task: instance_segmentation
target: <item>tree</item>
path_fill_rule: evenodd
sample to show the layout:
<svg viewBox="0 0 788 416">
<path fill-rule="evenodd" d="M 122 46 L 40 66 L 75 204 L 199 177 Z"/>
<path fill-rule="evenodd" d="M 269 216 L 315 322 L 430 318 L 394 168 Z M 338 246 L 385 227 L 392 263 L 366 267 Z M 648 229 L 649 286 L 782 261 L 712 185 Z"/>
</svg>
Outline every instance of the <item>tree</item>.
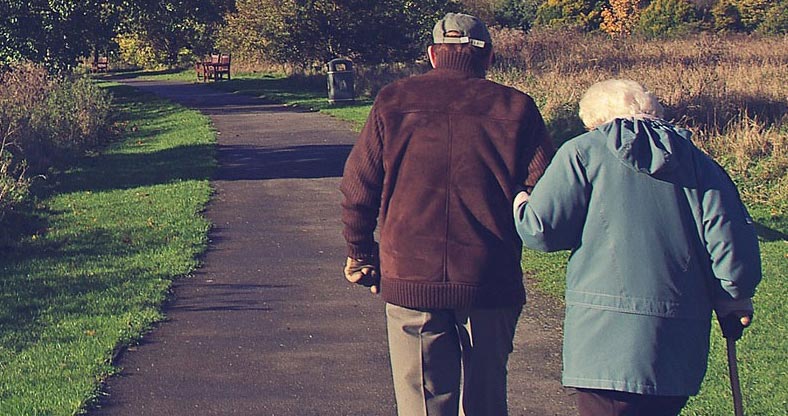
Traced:
<svg viewBox="0 0 788 416">
<path fill-rule="evenodd" d="M 593 30 L 599 28 L 601 10 L 604 0 L 547 0 L 537 8 L 537 24 L 549 26 L 566 26 L 580 28 L 587 30 Z"/>
<path fill-rule="evenodd" d="M 223 23 L 224 16 L 227 12 L 232 10 L 235 2 L 231 0 L 137 0 L 130 6 L 129 13 L 121 23 L 120 33 L 131 33 L 150 46 L 164 58 L 166 65 L 173 66 L 178 65 L 181 52 L 201 54 L 207 53 L 212 49 L 217 28 Z"/>
<path fill-rule="evenodd" d="M 630 35 L 640 16 L 640 6 L 641 0 L 609 0 L 609 6 L 604 6 L 601 15 L 602 21 L 600 25 L 601 30 L 611 35 L 627 36 Z"/>
<path fill-rule="evenodd" d="M 87 55 L 99 40 L 97 34 L 106 34 L 106 17 L 103 13 L 120 1 L 78 0 L 71 1 L 63 0 L 4 0 L 0 6 L 0 61 L 0 65 L 6 66 L 13 62 L 27 60 L 43 63 L 52 71 L 67 69 L 74 66 L 79 58 Z"/>
<path fill-rule="evenodd" d="M 495 24 L 505 27 L 521 29 L 526 31 L 530 29 L 537 15 L 537 9 L 541 1 L 539 0 L 503 0 L 495 10 L 494 14 Z"/>
<path fill-rule="evenodd" d="M 423 54 L 432 24 L 455 4 L 448 0 L 432 0 L 422 1 L 400 0 L 377 1 L 367 0 L 237 0 L 237 11 L 228 15 L 226 31 L 222 36 L 222 44 L 233 48 L 233 52 L 248 56 L 256 55 L 270 62 L 295 64 L 305 67 L 316 64 L 321 64 L 335 57 L 344 56 L 363 63 L 375 63 L 407 60 Z"/>
<path fill-rule="evenodd" d="M 688 25 L 696 20 L 696 13 L 692 4 L 687 0 L 652 0 L 648 7 L 643 10 L 636 31 L 648 37 L 658 37 L 675 35 L 687 29 Z"/>
<path fill-rule="evenodd" d="M 712 6 L 711 13 L 713 20 L 714 29 L 719 32 L 739 31 L 743 29 L 738 9 L 732 2 L 732 0 L 720 0 Z"/>
<path fill-rule="evenodd" d="M 779 34 L 783 35 L 788 34 L 788 0 L 782 0 L 767 10 L 763 21 L 758 27 L 757 31 L 766 34 Z"/>
<path fill-rule="evenodd" d="M 212 30 L 221 21 L 223 16 L 234 4 L 234 0 L 169 0 L 165 1 L 143 0 L 3 0 L 0 4 L 0 65 L 6 66 L 12 62 L 26 60 L 45 64 L 52 71 L 73 68 L 80 59 L 108 48 L 116 34 L 120 32 L 136 32 L 158 49 L 164 51 L 168 61 L 174 61 L 180 48 L 202 48 L 211 42 Z"/>
<path fill-rule="evenodd" d="M 756 30 L 758 26 L 762 23 L 765 18 L 767 11 L 774 0 L 735 0 L 734 3 L 737 7 L 743 28 L 749 32 Z"/>
</svg>

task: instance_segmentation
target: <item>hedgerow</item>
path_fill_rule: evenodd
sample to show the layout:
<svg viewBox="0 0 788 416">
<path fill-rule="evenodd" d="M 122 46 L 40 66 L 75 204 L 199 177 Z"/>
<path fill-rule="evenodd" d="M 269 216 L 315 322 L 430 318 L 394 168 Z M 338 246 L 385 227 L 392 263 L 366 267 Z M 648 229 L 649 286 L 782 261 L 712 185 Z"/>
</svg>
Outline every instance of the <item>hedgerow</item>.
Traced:
<svg viewBox="0 0 788 416">
<path fill-rule="evenodd" d="M 7 212 L 26 198 L 32 178 L 46 173 L 52 168 L 64 166 L 77 157 L 107 141 L 110 122 L 109 118 L 110 96 L 88 79 L 80 77 L 51 75 L 43 66 L 27 62 L 23 62 L 12 66 L 0 75 L 0 221 Z"/>
</svg>

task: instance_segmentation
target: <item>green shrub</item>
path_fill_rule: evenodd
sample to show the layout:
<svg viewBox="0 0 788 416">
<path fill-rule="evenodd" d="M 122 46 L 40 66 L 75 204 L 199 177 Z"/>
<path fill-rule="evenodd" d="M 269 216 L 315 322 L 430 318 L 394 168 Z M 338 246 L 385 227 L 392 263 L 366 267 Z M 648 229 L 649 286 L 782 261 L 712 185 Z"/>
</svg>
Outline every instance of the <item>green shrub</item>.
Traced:
<svg viewBox="0 0 788 416">
<path fill-rule="evenodd" d="M 788 34 L 788 1 L 782 1 L 776 4 L 766 11 L 763 22 L 758 26 L 757 31 L 764 34 Z"/>
<path fill-rule="evenodd" d="M 164 53 L 155 49 L 151 44 L 136 34 L 122 34 L 115 37 L 115 41 L 118 45 L 120 59 L 125 63 L 133 67 L 148 69 L 162 69 L 166 67 L 163 63 L 167 58 Z"/>
<path fill-rule="evenodd" d="M 109 96 L 86 78 L 58 77 L 50 76 L 42 66 L 27 63 L 23 63 L 12 68 L 4 77 L 0 95 L 10 130 L 11 153 L 27 161 L 32 173 L 42 173 L 52 166 L 65 164 L 74 157 L 98 145 L 107 133 L 110 100 Z"/>
<path fill-rule="evenodd" d="M 636 28 L 636 32 L 647 37 L 669 37 L 684 34 L 691 30 L 692 24 L 697 21 L 696 12 L 692 4 L 687 0 L 654 0 L 643 10 Z"/>
<path fill-rule="evenodd" d="M 54 152 L 65 152 L 72 155 L 95 147 L 100 144 L 105 137 L 110 101 L 105 93 L 87 78 L 79 78 L 72 80 L 62 80 L 48 95 L 44 101 L 31 115 L 30 123 L 32 128 L 39 133 L 40 138 L 44 141 L 46 150 Z"/>
<path fill-rule="evenodd" d="M 494 19 L 496 24 L 504 27 L 524 30 L 527 31 L 532 25 L 536 18 L 537 9 L 539 5 L 539 0 L 502 0 L 501 4 L 494 12 Z"/>
<path fill-rule="evenodd" d="M 43 66 L 24 62 L 13 66 L 0 76 L 0 220 L 8 209 L 26 197 L 31 175 L 45 173 L 49 168 L 68 163 L 75 157 L 103 143 L 108 133 L 110 96 L 86 78 L 58 77 L 50 75 Z"/>
<path fill-rule="evenodd" d="M 711 14 L 714 22 L 714 29 L 720 32 L 724 32 L 739 31 L 743 29 L 740 15 L 738 9 L 732 0 L 720 0 L 715 3 L 711 10 Z"/>
<path fill-rule="evenodd" d="M 598 28 L 601 20 L 601 7 L 608 2 L 604 1 L 589 0 L 545 0 L 538 8 L 536 14 L 536 24 L 555 27 L 566 27 L 581 28 L 587 30 L 594 30 Z"/>
<path fill-rule="evenodd" d="M 763 22 L 770 4 L 773 4 L 773 0 L 733 0 L 738 10 L 744 30 L 751 32 L 757 29 L 759 25 Z"/>
<path fill-rule="evenodd" d="M 2 221 L 6 213 L 16 205 L 23 201 L 27 197 L 31 180 L 25 176 L 26 167 L 26 163 L 14 160 L 12 153 L 5 150 L 6 143 L 4 139 L 0 144 L 0 221 Z M 0 236 L 0 247 L 2 244 L 2 239 Z"/>
</svg>

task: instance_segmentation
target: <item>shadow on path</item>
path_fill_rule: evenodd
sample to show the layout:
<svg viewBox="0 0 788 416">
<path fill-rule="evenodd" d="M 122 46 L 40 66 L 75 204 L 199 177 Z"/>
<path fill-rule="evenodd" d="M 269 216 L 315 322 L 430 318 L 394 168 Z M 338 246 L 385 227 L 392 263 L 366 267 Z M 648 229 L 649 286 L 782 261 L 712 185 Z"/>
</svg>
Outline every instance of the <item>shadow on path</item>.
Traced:
<svg viewBox="0 0 788 416">
<path fill-rule="evenodd" d="M 348 145 L 310 145 L 274 148 L 262 148 L 250 146 L 230 145 L 219 145 L 218 150 L 218 159 L 222 168 L 217 170 L 215 179 L 222 180 L 251 180 L 297 178 L 318 178 L 341 177 L 345 161 L 352 147 Z"/>
</svg>

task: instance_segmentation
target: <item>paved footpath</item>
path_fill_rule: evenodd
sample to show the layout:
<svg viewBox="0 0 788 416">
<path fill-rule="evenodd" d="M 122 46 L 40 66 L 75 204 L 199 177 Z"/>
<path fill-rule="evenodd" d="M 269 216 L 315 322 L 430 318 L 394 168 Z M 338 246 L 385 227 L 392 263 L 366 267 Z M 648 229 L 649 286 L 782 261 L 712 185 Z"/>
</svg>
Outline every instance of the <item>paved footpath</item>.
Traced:
<svg viewBox="0 0 788 416">
<path fill-rule="evenodd" d="M 254 98 L 220 92 L 202 84 L 129 80 L 122 81 L 205 113 L 218 131 L 218 168 L 212 183 L 216 192 L 204 215 L 214 224 L 202 266 L 192 276 L 174 282 L 173 299 L 165 308 L 167 318 L 137 344 L 120 355 L 117 364 L 123 370 L 105 384 L 105 394 L 90 415 L 178 416 L 217 415 L 371 415 L 396 415 L 386 342 L 383 301 L 361 288 L 346 283 L 340 273 L 345 256 L 341 229 L 338 186 L 345 160 L 356 137 L 346 124 L 324 115 L 266 103 Z M 572 397 L 560 387 L 560 306 L 532 293 L 517 332 L 515 349 L 510 362 L 510 415 L 573 415 Z"/>
</svg>

